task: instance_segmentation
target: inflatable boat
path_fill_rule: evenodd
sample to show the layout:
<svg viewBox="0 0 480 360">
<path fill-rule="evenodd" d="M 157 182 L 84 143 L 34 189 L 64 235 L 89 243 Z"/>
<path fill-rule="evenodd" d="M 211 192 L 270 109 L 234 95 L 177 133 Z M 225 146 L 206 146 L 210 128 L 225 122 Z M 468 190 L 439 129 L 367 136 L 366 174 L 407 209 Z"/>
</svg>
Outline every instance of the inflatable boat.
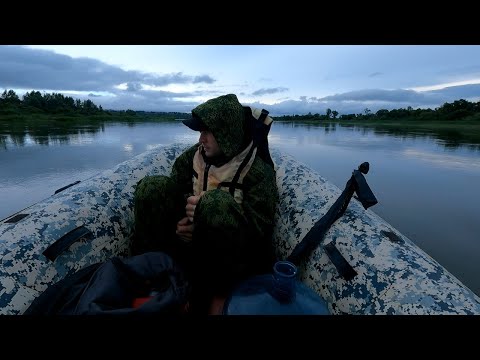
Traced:
<svg viewBox="0 0 480 360">
<path fill-rule="evenodd" d="M 22 314 L 37 296 L 50 285 L 88 265 L 106 260 L 114 256 L 128 256 L 130 234 L 133 224 L 133 193 L 137 182 L 146 175 L 168 174 L 175 159 L 188 145 L 174 144 L 154 148 L 84 181 L 78 181 L 59 189 L 50 197 L 0 221 L 0 314 Z M 331 314 L 480 314 L 480 298 L 470 290 L 436 261 L 370 209 L 366 209 L 353 197 L 344 214 L 332 224 L 319 243 L 298 266 L 298 279 L 324 299 Z M 327 212 L 341 194 L 341 190 L 308 167 L 277 148 L 271 146 L 271 155 L 275 165 L 280 199 L 276 215 L 276 226 L 273 240 L 279 259 L 287 259 L 293 250 Z M 346 274 L 331 255 L 333 249 L 350 271 Z"/>
</svg>

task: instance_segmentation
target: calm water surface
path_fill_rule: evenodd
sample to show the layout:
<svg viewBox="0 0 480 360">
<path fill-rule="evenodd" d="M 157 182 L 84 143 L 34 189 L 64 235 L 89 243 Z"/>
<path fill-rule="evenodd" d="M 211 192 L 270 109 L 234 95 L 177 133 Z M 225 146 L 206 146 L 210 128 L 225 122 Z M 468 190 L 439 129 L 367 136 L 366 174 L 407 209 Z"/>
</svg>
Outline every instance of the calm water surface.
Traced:
<svg viewBox="0 0 480 360">
<path fill-rule="evenodd" d="M 417 244 L 475 292 L 480 295 L 480 196 L 477 188 L 480 181 L 480 151 L 478 146 L 458 145 L 430 136 L 412 134 L 406 135 L 395 135 L 354 127 L 296 125 L 277 122 L 273 124 L 269 139 L 270 144 L 294 156 L 342 189 L 354 169 L 365 160 L 371 164 L 366 178 L 379 203 L 369 210 L 376 213 Z M 180 123 L 181 122 L 128 124 L 116 123 L 42 129 L 11 129 L 0 122 L 0 220 L 53 194 L 55 190 L 75 181 L 89 178 L 159 144 L 166 145 L 174 142 L 195 143 L 198 135 Z"/>
</svg>

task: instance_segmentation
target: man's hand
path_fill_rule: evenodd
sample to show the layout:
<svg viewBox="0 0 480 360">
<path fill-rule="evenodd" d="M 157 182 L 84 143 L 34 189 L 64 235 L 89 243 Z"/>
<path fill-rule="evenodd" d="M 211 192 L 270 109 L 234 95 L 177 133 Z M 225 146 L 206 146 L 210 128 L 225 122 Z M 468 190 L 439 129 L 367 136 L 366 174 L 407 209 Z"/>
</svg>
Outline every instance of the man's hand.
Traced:
<svg viewBox="0 0 480 360">
<path fill-rule="evenodd" d="M 196 206 L 197 205 L 200 198 L 205 192 L 202 192 L 200 195 L 196 196 L 191 196 L 187 198 L 187 204 L 185 208 L 186 210 L 186 216 L 188 217 L 189 221 L 193 223 L 193 219 Z"/>
<path fill-rule="evenodd" d="M 179 237 L 181 239 L 186 242 L 191 242 L 193 233 L 194 225 L 189 221 L 188 217 L 183 217 L 177 224 L 177 228 L 176 233 Z"/>
</svg>

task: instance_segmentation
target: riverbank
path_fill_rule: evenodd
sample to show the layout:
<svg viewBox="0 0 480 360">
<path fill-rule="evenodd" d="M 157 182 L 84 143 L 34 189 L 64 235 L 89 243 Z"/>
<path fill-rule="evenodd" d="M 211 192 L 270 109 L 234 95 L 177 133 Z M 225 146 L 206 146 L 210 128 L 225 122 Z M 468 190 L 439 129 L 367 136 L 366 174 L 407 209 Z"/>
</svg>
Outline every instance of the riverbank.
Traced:
<svg viewBox="0 0 480 360">
<path fill-rule="evenodd" d="M 274 117 L 275 122 L 287 123 L 300 126 L 318 126 L 332 129 L 336 126 L 347 127 L 361 127 L 372 130 L 379 134 L 386 133 L 397 136 L 433 136 L 443 141 L 447 146 L 470 145 L 480 150 L 480 120 L 474 117 L 461 120 L 445 120 L 427 121 L 406 119 L 400 120 L 370 120 L 366 119 L 358 120 L 301 120 L 287 121 L 279 120 Z M 54 133 L 61 129 L 68 133 L 68 129 L 83 126 L 91 127 L 92 129 L 101 128 L 102 123 L 115 122 L 124 122 L 130 124 L 150 122 L 171 122 L 181 120 L 182 116 L 187 117 L 188 114 L 170 113 L 138 112 L 133 113 L 123 112 L 106 112 L 102 114 L 89 115 L 69 114 L 49 114 L 41 113 L 0 115 L 0 136 L 7 134 L 20 134 L 26 132 L 36 132 L 40 129 L 41 135 L 47 135 L 49 129 L 56 129 Z"/>
<path fill-rule="evenodd" d="M 94 134 L 104 130 L 105 124 L 116 123 L 124 123 L 131 127 L 137 124 L 152 123 L 164 123 L 175 122 L 177 114 L 138 112 L 134 114 L 120 112 L 112 114 L 107 112 L 102 114 L 89 115 L 71 114 L 47 114 L 43 113 L 19 114 L 7 116 L 0 114 L 0 149 L 7 149 L 7 137 L 16 144 L 21 146 L 26 143 L 28 137 L 38 144 L 48 144 L 52 137 L 62 141 L 68 139 L 69 136 L 77 134 L 88 133 Z"/>
<path fill-rule="evenodd" d="M 38 113 L 14 113 L 4 114 L 0 113 L 0 121 L 9 123 L 26 122 L 33 125 L 39 122 L 85 122 L 87 123 L 105 121 L 124 122 L 147 122 L 174 121 L 180 116 L 175 113 L 170 114 L 168 113 L 142 112 L 135 112 L 131 113 L 127 112 L 107 112 L 93 115 L 71 114 L 65 114 L 61 113 L 57 114 L 50 114 L 38 112 Z"/>
</svg>

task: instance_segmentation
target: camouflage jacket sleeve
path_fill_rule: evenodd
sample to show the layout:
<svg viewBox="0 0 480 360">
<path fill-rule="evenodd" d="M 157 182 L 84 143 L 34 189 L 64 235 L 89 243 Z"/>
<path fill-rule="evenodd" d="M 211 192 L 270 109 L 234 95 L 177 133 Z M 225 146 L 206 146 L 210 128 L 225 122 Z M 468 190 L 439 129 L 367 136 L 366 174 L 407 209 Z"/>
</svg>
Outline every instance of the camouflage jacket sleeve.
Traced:
<svg viewBox="0 0 480 360">
<path fill-rule="evenodd" d="M 193 193 L 193 184 L 192 180 L 193 172 L 193 160 L 195 152 L 198 148 L 198 143 L 189 148 L 180 155 L 175 161 L 173 165 L 171 173 L 171 177 L 177 185 L 179 185 L 183 194 Z"/>
<path fill-rule="evenodd" d="M 274 225 L 274 217 L 277 203 L 279 198 L 277 189 L 275 172 L 272 168 L 257 157 L 243 182 L 244 186 L 243 205 L 244 214 L 248 220 L 250 229 L 255 237 L 271 237 Z"/>
<path fill-rule="evenodd" d="M 278 193 L 276 185 L 276 179 L 274 170 L 257 157 L 243 181 L 244 189 L 242 208 L 244 215 L 247 219 L 252 236 L 257 237 L 271 236 L 273 229 L 275 212 L 278 201 Z M 188 149 L 176 159 L 172 168 L 171 176 L 175 183 L 181 186 L 183 194 L 193 193 L 193 184 L 192 180 L 193 172 L 193 157 L 198 147 L 198 143 Z"/>
</svg>

